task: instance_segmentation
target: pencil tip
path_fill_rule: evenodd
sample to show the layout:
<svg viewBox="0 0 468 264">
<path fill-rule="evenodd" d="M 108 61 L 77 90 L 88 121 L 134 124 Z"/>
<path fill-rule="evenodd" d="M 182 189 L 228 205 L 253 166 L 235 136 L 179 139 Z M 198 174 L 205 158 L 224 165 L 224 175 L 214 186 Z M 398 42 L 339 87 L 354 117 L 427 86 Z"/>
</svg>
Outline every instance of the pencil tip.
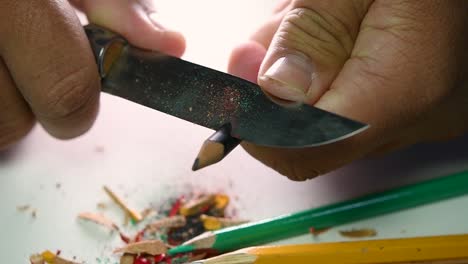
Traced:
<svg viewBox="0 0 468 264">
<path fill-rule="evenodd" d="M 204 168 L 209 166 L 212 165 L 218 161 L 213 162 L 213 161 L 201 159 L 199 156 L 195 161 L 192 167 L 192 171 L 197 171 Z"/>
<path fill-rule="evenodd" d="M 196 158 L 194 162 L 192 167 L 192 171 L 196 171 L 200 169 L 199 166 L 199 158 Z"/>
</svg>

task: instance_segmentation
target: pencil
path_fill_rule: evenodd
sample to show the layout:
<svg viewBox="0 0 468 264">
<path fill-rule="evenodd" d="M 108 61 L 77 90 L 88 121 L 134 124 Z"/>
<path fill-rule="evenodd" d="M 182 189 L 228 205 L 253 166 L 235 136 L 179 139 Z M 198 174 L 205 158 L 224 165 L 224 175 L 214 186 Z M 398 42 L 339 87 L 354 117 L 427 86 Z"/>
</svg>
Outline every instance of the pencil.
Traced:
<svg viewBox="0 0 468 264">
<path fill-rule="evenodd" d="M 187 252 L 199 249 L 214 249 L 221 253 L 246 247 L 258 245 L 306 233 L 312 228 L 319 230 L 355 221 L 410 208 L 466 194 L 468 193 L 468 172 L 460 172 L 452 175 L 398 188 L 380 193 L 368 195 L 358 198 L 326 206 L 264 220 L 227 228 L 205 233 L 169 250 L 168 255 Z"/>
<path fill-rule="evenodd" d="M 374 240 L 351 242 L 320 243 L 310 244 L 254 247 L 243 249 L 234 252 L 203 260 L 192 262 L 192 264 L 219 264 L 224 263 L 247 264 L 282 264 L 286 263 L 305 264 L 315 263 L 326 264 L 344 263 L 361 264 L 380 263 L 378 264 L 395 263 L 434 263 L 443 264 L 468 263 L 468 235 L 450 235 L 443 236 Z"/>
<path fill-rule="evenodd" d="M 236 147 L 240 144 L 241 140 L 232 136 L 231 135 L 231 128 L 230 124 L 228 124 L 223 126 L 213 134 L 204 142 L 194 163 L 191 170 L 195 171 L 214 164 L 220 161 L 225 157 Z"/>
</svg>

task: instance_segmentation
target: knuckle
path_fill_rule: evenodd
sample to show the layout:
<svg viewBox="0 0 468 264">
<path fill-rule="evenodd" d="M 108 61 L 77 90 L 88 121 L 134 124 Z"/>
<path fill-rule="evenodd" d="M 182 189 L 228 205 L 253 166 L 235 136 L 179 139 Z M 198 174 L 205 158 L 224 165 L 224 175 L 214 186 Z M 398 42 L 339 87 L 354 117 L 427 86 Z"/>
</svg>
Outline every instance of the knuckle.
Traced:
<svg viewBox="0 0 468 264">
<path fill-rule="evenodd" d="M 354 41 L 353 35 L 350 30 L 343 21 L 332 15 L 324 11 L 319 11 L 305 7 L 297 7 L 290 10 L 286 15 L 277 33 L 278 40 L 286 45 L 294 45 L 296 49 L 307 53 L 316 55 L 323 54 L 323 56 L 348 57 L 352 50 Z"/>
<path fill-rule="evenodd" d="M 81 67 L 73 71 L 52 82 L 46 96 L 47 99 L 43 102 L 43 105 L 39 106 L 38 115 L 44 118 L 55 120 L 64 119 L 73 115 L 83 109 L 98 93 L 99 82 L 96 74 L 89 67 Z"/>
<path fill-rule="evenodd" d="M 8 147 L 16 143 L 30 132 L 34 125 L 34 119 L 31 113 L 30 115 L 25 115 L 18 117 L 13 121 L 8 121 L 0 123 L 0 150 L 6 149 Z"/>
</svg>

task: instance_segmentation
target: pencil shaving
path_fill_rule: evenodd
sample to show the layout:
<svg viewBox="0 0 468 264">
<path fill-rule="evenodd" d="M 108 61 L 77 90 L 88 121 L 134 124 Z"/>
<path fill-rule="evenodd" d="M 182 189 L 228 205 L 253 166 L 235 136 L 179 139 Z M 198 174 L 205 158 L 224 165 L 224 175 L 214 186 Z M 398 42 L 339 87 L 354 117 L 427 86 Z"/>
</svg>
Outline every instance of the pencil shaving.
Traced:
<svg viewBox="0 0 468 264">
<path fill-rule="evenodd" d="M 83 212 L 78 215 L 78 218 L 89 221 L 93 222 L 102 226 L 104 226 L 112 230 L 114 230 L 118 231 L 119 229 L 118 227 L 114 222 L 103 215 L 102 214 L 98 214 L 87 212 Z"/>
<path fill-rule="evenodd" d="M 146 230 L 150 232 L 155 232 L 160 229 L 163 228 L 176 228 L 185 226 L 187 222 L 185 217 L 184 216 L 176 215 L 177 216 L 172 216 L 156 220 L 153 222 L 147 225 Z"/>
<path fill-rule="evenodd" d="M 186 216 L 194 215 L 195 214 L 199 213 L 202 209 L 211 205 L 215 202 L 215 195 L 206 195 L 199 198 L 191 200 L 185 204 L 180 208 L 180 214 Z"/>
<path fill-rule="evenodd" d="M 227 195 L 223 194 L 216 194 L 215 197 L 215 208 L 219 210 L 224 210 L 228 205 L 230 201 L 229 197 Z"/>
<path fill-rule="evenodd" d="M 24 212 L 30 209 L 32 207 L 29 205 L 20 205 L 22 206 L 18 206 L 16 207 L 17 211 L 22 212 Z"/>
<path fill-rule="evenodd" d="M 40 254 L 34 254 L 30 256 L 30 260 L 31 264 L 78 264 L 82 264 L 77 262 L 76 262 L 65 259 L 55 254 L 50 251 L 45 251 Z"/>
<path fill-rule="evenodd" d="M 142 218 L 145 219 L 152 216 L 157 215 L 157 211 L 152 208 L 148 208 L 144 210 L 141 213 Z"/>
<path fill-rule="evenodd" d="M 377 231 L 375 229 L 365 228 L 363 229 L 355 229 L 349 230 L 339 231 L 340 235 L 350 238 L 357 238 L 374 237 L 377 235 Z"/>
<path fill-rule="evenodd" d="M 104 190 L 114 202 L 132 218 L 132 220 L 137 221 L 135 222 L 140 222 L 143 218 L 140 213 L 135 210 L 131 208 L 125 203 L 123 199 L 113 192 L 109 187 L 105 186 L 103 188 Z"/>
<path fill-rule="evenodd" d="M 97 208 L 101 210 L 104 210 L 108 208 L 106 207 L 108 207 L 106 203 L 100 202 L 97 204 Z"/>
<path fill-rule="evenodd" d="M 131 243 L 124 247 L 116 249 L 114 252 L 115 253 L 133 254 L 138 255 L 143 254 L 156 255 L 165 254 L 167 251 L 167 247 L 163 241 L 159 240 L 146 240 L 148 241 L 143 241 L 139 242 Z"/>
<path fill-rule="evenodd" d="M 30 260 L 31 264 L 45 264 L 45 261 L 43 257 L 39 254 L 34 254 L 30 256 Z"/>
<path fill-rule="evenodd" d="M 121 256 L 120 260 L 120 264 L 134 264 L 135 259 L 134 255 L 126 254 L 125 254 Z"/>
</svg>

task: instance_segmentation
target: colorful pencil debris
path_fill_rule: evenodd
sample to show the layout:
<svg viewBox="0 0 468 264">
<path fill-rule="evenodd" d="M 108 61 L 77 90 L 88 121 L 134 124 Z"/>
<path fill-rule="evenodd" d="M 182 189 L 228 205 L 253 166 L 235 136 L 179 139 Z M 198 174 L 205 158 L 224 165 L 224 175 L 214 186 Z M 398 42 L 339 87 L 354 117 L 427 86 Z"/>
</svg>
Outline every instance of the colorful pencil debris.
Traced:
<svg viewBox="0 0 468 264">
<path fill-rule="evenodd" d="M 56 254 L 51 252 L 52 251 L 45 251 L 40 254 L 35 254 L 31 256 L 30 255 L 30 260 L 31 264 L 80 264 L 80 263 L 68 260 L 63 258 L 59 256 L 60 252 Z"/>
<path fill-rule="evenodd" d="M 247 222 L 230 218 L 225 212 L 230 200 L 226 194 L 207 194 L 192 196 L 185 195 L 168 201 L 159 208 L 149 208 L 139 212 L 128 207 L 126 202 L 109 188 L 104 186 L 105 192 L 120 206 L 129 217 L 136 228 L 141 227 L 133 236 L 126 235 L 120 227 L 102 213 L 83 212 L 78 215 L 79 219 L 97 224 L 116 231 L 125 245 L 114 250 L 114 255 L 120 259 L 119 264 L 156 264 L 160 263 L 173 264 L 190 262 L 216 255 L 214 250 L 200 250 L 184 254 L 168 255 L 167 250 L 207 231 L 215 230 L 234 225 L 238 225 Z M 75 264 L 75 262 L 58 262 L 66 261 L 49 251 L 39 254 L 32 255 L 30 259 L 32 264 Z"/>
</svg>

